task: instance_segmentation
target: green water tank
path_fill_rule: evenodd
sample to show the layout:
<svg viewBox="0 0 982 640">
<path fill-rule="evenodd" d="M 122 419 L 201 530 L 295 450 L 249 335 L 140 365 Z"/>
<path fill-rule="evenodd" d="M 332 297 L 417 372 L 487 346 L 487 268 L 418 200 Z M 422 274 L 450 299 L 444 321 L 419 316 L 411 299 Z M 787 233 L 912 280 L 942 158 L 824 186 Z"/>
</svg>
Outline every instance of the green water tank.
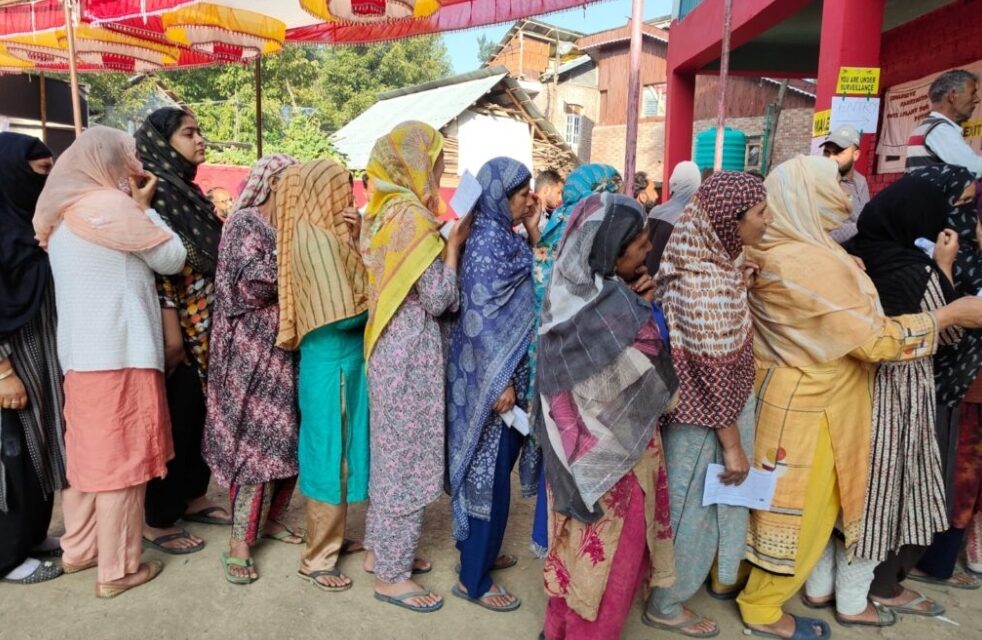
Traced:
<svg viewBox="0 0 982 640">
<path fill-rule="evenodd" d="M 723 138 L 723 159 L 722 164 L 723 170 L 736 171 L 745 171 L 747 136 L 741 131 L 725 127 Z M 716 142 L 716 128 L 709 128 L 697 134 L 695 143 L 694 160 L 701 170 L 713 168 Z"/>
</svg>

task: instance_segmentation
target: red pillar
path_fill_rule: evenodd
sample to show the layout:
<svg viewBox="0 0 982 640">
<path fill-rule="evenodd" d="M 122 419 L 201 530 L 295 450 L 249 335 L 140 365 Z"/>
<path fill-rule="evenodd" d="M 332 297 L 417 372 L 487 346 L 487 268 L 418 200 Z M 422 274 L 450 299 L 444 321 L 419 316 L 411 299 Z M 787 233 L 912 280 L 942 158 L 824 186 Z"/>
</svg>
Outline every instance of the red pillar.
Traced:
<svg viewBox="0 0 982 640">
<path fill-rule="evenodd" d="M 830 108 L 835 90 L 840 67 L 879 67 L 881 38 L 884 14 L 885 0 L 824 0 L 821 30 L 816 104 L 815 109 L 819 111 Z M 856 169 L 865 174 L 869 173 L 872 165 L 874 134 L 865 134 L 861 146 L 862 155 Z"/>
<path fill-rule="evenodd" d="M 665 123 L 665 161 L 663 167 L 663 179 L 666 185 L 676 163 L 691 159 L 693 142 L 695 87 L 696 76 L 694 72 L 680 70 L 674 66 L 669 54 L 667 77 L 667 99 Z"/>
</svg>

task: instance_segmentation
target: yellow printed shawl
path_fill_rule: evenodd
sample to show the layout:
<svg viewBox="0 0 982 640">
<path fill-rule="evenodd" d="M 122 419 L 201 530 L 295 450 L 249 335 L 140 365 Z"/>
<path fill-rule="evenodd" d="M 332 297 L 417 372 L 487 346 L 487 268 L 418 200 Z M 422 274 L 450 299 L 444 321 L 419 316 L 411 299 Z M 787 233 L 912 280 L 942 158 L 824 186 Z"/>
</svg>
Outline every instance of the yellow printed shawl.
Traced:
<svg viewBox="0 0 982 640">
<path fill-rule="evenodd" d="M 375 188 L 365 213 L 366 230 L 362 234 L 362 254 L 368 273 L 368 302 L 369 316 L 366 328 L 365 353 L 368 358 L 382 333 L 416 282 L 444 249 L 444 242 L 439 232 L 440 223 L 438 217 L 445 206 L 440 198 L 438 181 L 433 169 L 443 150 L 443 136 L 437 131 L 424 123 L 406 122 L 397 126 L 388 134 L 377 141 L 372 151 L 367 171 Z"/>
<path fill-rule="evenodd" d="M 280 309 L 279 330 L 276 345 L 294 351 L 307 333 L 327 324 L 363 313 L 367 307 L 367 274 L 358 249 L 343 218 L 343 209 L 354 204 L 348 171 L 332 160 L 319 160 L 291 167 L 284 171 L 276 191 L 278 288 Z"/>
</svg>

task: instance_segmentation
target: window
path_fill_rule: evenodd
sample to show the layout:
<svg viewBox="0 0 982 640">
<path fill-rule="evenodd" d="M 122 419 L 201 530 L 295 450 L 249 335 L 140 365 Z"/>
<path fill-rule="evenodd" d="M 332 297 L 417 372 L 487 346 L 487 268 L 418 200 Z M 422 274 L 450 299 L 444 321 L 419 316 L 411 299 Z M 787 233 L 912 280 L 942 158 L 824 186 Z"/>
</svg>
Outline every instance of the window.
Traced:
<svg viewBox="0 0 982 640">
<path fill-rule="evenodd" d="M 748 141 L 745 160 L 745 170 L 761 170 L 762 152 L 762 140 L 758 137 L 751 137 Z"/>
<path fill-rule="evenodd" d="M 643 90 L 642 111 L 641 117 L 645 118 L 656 117 L 664 117 L 666 109 L 666 83 L 660 83 L 645 86 Z"/>
<path fill-rule="evenodd" d="M 566 141 L 571 147 L 576 148 L 579 144 L 581 135 L 582 115 L 582 106 L 568 103 L 565 105 L 566 119 L 566 133 L 565 137 Z"/>
</svg>

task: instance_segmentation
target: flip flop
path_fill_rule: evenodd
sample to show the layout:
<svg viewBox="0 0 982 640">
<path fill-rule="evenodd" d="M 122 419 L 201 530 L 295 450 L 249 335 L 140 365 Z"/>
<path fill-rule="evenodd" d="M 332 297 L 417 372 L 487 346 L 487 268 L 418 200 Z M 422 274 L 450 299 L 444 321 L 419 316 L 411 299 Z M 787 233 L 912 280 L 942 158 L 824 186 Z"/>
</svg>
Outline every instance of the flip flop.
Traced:
<svg viewBox="0 0 982 640">
<path fill-rule="evenodd" d="M 874 622 L 868 621 L 855 621 L 844 619 L 837 611 L 834 615 L 837 623 L 844 627 L 889 627 L 894 625 L 898 622 L 898 617 L 896 613 L 890 609 L 874 603 L 878 616 L 878 620 Z"/>
<path fill-rule="evenodd" d="M 286 526 L 281 523 L 275 523 L 282 525 L 283 529 L 274 534 L 263 533 L 261 537 L 265 539 L 270 539 L 283 542 L 287 544 L 302 544 L 306 542 L 306 534 L 300 534 L 296 533 Z M 288 541 L 287 538 L 298 538 L 299 542 Z"/>
<path fill-rule="evenodd" d="M 706 591 L 709 596 L 720 601 L 731 601 L 737 599 L 742 590 L 742 588 L 735 589 L 724 592 L 719 592 L 715 590 L 709 585 L 707 583 Z"/>
<path fill-rule="evenodd" d="M 298 575 L 302 578 L 312 583 L 318 588 L 324 591 L 337 593 L 349 590 L 353 585 L 349 578 L 348 584 L 341 586 L 329 586 L 316 579 L 322 577 L 346 578 L 337 567 L 329 570 L 320 570 L 314 571 L 308 574 L 298 571 Z"/>
<path fill-rule="evenodd" d="M 421 591 L 413 591 L 397 596 L 388 596 L 374 591 L 374 596 L 377 600 L 419 613 L 428 613 L 436 611 L 442 608 L 445 601 L 441 600 L 435 604 L 424 607 L 416 606 L 407 603 L 406 600 L 416 597 L 420 597 L 430 595 L 436 595 L 426 589 Z"/>
<path fill-rule="evenodd" d="M 775 633 L 766 631 L 753 629 L 749 627 L 745 627 L 745 634 L 757 637 L 772 638 L 780 640 L 822 640 L 831 637 L 831 628 L 825 621 L 791 614 L 795 624 L 793 635 L 787 639 Z M 821 635 L 815 632 L 814 626 L 818 626 L 821 630 Z"/>
<path fill-rule="evenodd" d="M 916 598 L 902 605 L 890 605 L 874 601 L 874 603 L 884 607 L 896 613 L 910 615 L 926 617 L 936 617 L 944 614 L 946 610 L 944 606 L 937 602 L 930 599 L 923 595 L 918 593 Z M 925 602 L 932 602 L 934 606 L 930 609 L 919 609 L 918 605 Z"/>
<path fill-rule="evenodd" d="M 711 638 L 720 635 L 720 629 L 718 623 L 695 613 L 695 617 L 672 624 L 659 621 L 653 618 L 645 611 L 642 615 L 642 622 L 646 625 L 653 628 L 674 633 L 693 638 Z M 707 621 L 712 622 L 716 625 L 716 629 L 712 631 L 702 632 L 690 632 L 683 630 L 687 627 L 693 626 Z"/>
<path fill-rule="evenodd" d="M 143 537 L 143 546 L 146 548 L 151 548 L 170 555 L 182 555 L 194 553 L 204 549 L 206 542 L 202 540 L 194 546 L 181 548 L 171 548 L 162 546 L 168 542 L 180 539 L 191 540 L 190 533 L 186 530 L 182 529 L 181 531 L 174 533 L 162 535 L 152 540 Z"/>
<path fill-rule="evenodd" d="M 38 563 L 39 564 L 32 573 L 25 577 L 20 579 L 13 579 L 5 578 L 1 581 L 8 583 L 28 585 L 26 584 L 37 584 L 51 580 L 61 576 L 64 572 L 63 568 L 49 560 Z"/>
<path fill-rule="evenodd" d="M 465 592 L 460 588 L 459 584 L 455 584 L 451 590 L 453 595 L 462 599 L 466 600 L 493 612 L 510 612 L 518 609 L 521 605 L 521 600 L 516 597 L 510 604 L 502 607 L 496 607 L 486 602 L 484 598 L 507 596 L 513 596 L 505 588 L 499 585 L 492 585 L 498 589 L 495 591 L 489 591 L 477 598 L 472 597 Z"/>
<path fill-rule="evenodd" d="M 221 525 L 226 526 L 234 524 L 232 517 L 223 518 L 210 515 L 216 512 L 227 510 L 219 506 L 211 506 L 196 512 L 190 513 L 185 513 L 182 517 L 184 521 L 213 525 Z"/>
<path fill-rule="evenodd" d="M 831 609 L 835 607 L 836 601 L 834 594 L 829 601 L 819 602 L 811 599 L 804 593 L 802 593 L 800 598 L 803 604 L 808 608 L 814 610 L 820 610 Z"/>
<path fill-rule="evenodd" d="M 515 556 L 508 554 L 503 554 L 497 559 L 491 569 L 491 571 L 502 571 L 513 567 L 518 564 L 518 560 Z M 461 569 L 461 565 L 458 561 L 454 569 L 455 573 L 459 575 Z"/>
<path fill-rule="evenodd" d="M 233 566 L 252 569 L 255 566 L 252 558 L 241 558 L 230 556 L 229 552 L 223 552 L 220 560 L 222 565 L 225 578 L 229 583 L 239 585 L 248 585 L 258 580 L 258 577 L 254 578 L 251 576 L 239 576 L 230 572 L 229 567 Z"/>
<path fill-rule="evenodd" d="M 964 590 L 977 590 L 982 586 L 982 582 L 977 580 L 971 584 L 961 584 L 950 581 L 958 574 L 953 574 L 951 579 L 941 579 L 926 575 L 919 575 L 911 573 L 906 577 L 914 581 L 933 585 Z M 971 574 L 962 574 L 966 576 Z"/>
</svg>

